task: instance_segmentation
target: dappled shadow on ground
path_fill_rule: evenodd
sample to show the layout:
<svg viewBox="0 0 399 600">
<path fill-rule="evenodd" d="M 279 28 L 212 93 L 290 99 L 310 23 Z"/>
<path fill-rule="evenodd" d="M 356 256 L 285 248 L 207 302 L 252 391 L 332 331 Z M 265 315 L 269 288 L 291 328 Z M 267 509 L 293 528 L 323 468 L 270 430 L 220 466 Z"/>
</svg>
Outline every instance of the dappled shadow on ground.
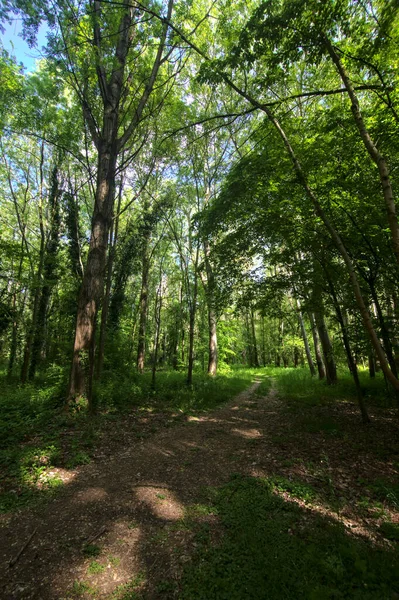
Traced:
<svg viewBox="0 0 399 600">
<path fill-rule="evenodd" d="M 117 600 L 139 598 L 291 598 L 304 597 L 319 598 L 340 597 L 339 578 L 352 577 L 355 586 L 346 597 L 390 598 L 382 588 L 361 586 L 362 576 L 375 564 L 375 578 L 366 584 L 373 587 L 378 581 L 381 557 L 387 564 L 395 560 L 382 524 L 396 518 L 395 463 L 397 424 L 376 413 L 371 427 L 364 427 L 350 404 L 305 408 L 284 404 L 273 392 L 266 398 L 254 396 L 256 385 L 220 411 L 189 418 L 176 428 L 166 430 L 82 468 L 64 491 L 47 505 L 4 519 L 1 534 L 1 597 L 12 599 L 110 598 Z M 13 568 L 7 565 L 37 527 L 35 535 Z M 225 546 L 225 526 L 236 554 L 229 566 L 230 549 Z M 233 472 L 258 480 L 236 479 L 229 483 Z M 221 496 L 215 499 L 214 486 L 226 486 Z M 187 569 L 193 556 L 198 569 Z M 343 551 L 348 543 L 352 551 Z M 230 568 L 239 572 L 227 574 Z"/>
</svg>

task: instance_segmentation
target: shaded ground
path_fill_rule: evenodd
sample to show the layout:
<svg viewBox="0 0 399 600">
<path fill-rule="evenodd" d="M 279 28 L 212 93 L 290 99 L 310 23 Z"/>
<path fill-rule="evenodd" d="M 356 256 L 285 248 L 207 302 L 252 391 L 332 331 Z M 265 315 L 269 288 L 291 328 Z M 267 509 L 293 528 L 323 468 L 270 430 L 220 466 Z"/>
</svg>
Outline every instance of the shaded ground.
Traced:
<svg viewBox="0 0 399 600">
<path fill-rule="evenodd" d="M 221 410 L 188 418 L 184 422 L 154 433 L 147 429 L 146 437 L 138 441 L 137 434 L 129 436 L 129 427 L 112 433 L 106 446 L 99 450 L 93 463 L 63 474 L 67 484 L 62 492 L 47 505 L 0 518 L 0 597 L 7 599 L 45 599 L 100 598 L 117 599 L 184 597 L 180 584 L 183 571 L 198 551 L 199 539 L 190 523 L 205 525 L 210 544 L 218 544 L 223 535 L 218 515 L 204 508 L 204 501 L 215 486 L 226 484 L 234 473 L 272 480 L 275 493 L 287 502 L 294 502 L 308 515 L 318 514 L 343 524 L 352 535 L 388 552 L 395 541 L 399 505 L 397 425 L 388 410 L 374 411 L 372 426 L 363 428 L 355 407 L 349 403 L 314 407 L 302 407 L 279 399 L 273 389 L 268 395 L 257 395 L 258 381 Z M 8 565 L 35 530 L 33 538 L 13 568 Z M 392 594 L 373 597 L 395 598 L 399 595 Z"/>
</svg>

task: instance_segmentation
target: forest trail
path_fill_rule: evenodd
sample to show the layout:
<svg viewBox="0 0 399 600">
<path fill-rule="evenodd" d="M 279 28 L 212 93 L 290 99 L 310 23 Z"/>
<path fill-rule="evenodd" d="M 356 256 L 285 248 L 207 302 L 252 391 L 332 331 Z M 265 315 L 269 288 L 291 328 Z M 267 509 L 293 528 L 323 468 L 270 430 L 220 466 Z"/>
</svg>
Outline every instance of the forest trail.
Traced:
<svg viewBox="0 0 399 600">
<path fill-rule="evenodd" d="M 184 568 L 197 549 L 196 536 L 187 524 L 190 518 L 207 527 L 213 540 L 218 542 L 221 530 L 217 515 L 200 509 L 214 486 L 222 486 L 236 473 L 246 476 L 274 478 L 280 483 L 279 494 L 291 503 L 290 488 L 296 481 L 305 495 L 311 485 L 316 499 L 293 499 L 303 508 L 305 520 L 316 514 L 345 524 L 352 534 L 381 542 L 375 515 L 367 519 L 353 509 L 364 494 L 361 481 L 383 476 L 392 477 L 392 463 L 385 458 L 390 451 L 389 439 L 395 439 L 396 423 L 387 420 L 382 411 L 374 411 L 372 427 L 360 427 L 357 408 L 351 403 L 316 406 L 294 405 L 277 396 L 273 381 L 267 396 L 260 396 L 258 379 L 249 388 L 218 410 L 184 417 L 186 421 L 172 424 L 165 422 L 164 427 L 146 439 L 124 438 L 124 447 L 101 447 L 96 461 L 77 469 L 59 494 L 47 504 L 2 517 L 0 536 L 0 598 L 7 600 L 66 600 L 97 598 L 103 600 L 162 599 L 179 597 L 168 585 L 179 582 Z M 9 561 L 17 556 L 34 531 L 34 536 L 13 567 L 9 568 Z M 315 427 L 315 418 L 330 427 L 322 431 Z M 392 513 L 389 517 L 395 523 L 399 515 Z M 280 489 L 283 479 L 289 486 Z M 371 455 L 372 446 L 378 455 Z M 332 508 L 337 501 L 341 508 Z"/>
<path fill-rule="evenodd" d="M 21 599 L 74 598 L 77 591 L 80 598 L 85 595 L 84 587 L 73 582 L 87 582 L 97 590 L 99 598 L 111 597 L 112 592 L 142 572 L 146 574 L 145 597 L 157 597 L 154 585 L 165 576 L 178 576 L 179 570 L 190 554 L 190 540 L 181 536 L 181 543 L 186 547 L 179 558 L 169 554 L 165 536 L 166 528 L 182 519 L 186 507 L 197 502 L 204 487 L 219 485 L 227 481 L 233 471 L 256 475 L 262 474 L 261 459 L 255 441 L 267 437 L 267 432 L 276 416 L 276 398 L 273 388 L 267 399 L 254 396 L 261 380 L 255 380 L 253 384 L 221 409 L 196 417 L 188 417 L 185 423 L 163 431 L 112 455 L 77 469 L 75 475 L 56 498 L 44 506 L 3 517 L 0 539 L 0 597 L 7 599 Z M 82 554 L 82 546 L 98 535 L 92 543 L 101 548 L 101 558 L 107 557 L 105 571 L 87 575 L 88 568 L 93 559 Z M 11 569 L 8 562 L 15 556 L 36 528 L 35 534 L 15 565 Z M 262 447 L 262 462 L 273 459 Z M 179 538 L 181 532 L 177 529 L 172 535 Z"/>
</svg>

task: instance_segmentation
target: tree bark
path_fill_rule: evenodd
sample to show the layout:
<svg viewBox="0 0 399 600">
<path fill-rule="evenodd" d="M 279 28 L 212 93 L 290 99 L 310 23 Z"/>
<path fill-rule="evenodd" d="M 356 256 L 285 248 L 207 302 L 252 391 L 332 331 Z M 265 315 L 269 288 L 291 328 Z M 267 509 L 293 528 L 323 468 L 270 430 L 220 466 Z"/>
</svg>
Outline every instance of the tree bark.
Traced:
<svg viewBox="0 0 399 600">
<path fill-rule="evenodd" d="M 381 337 L 383 342 L 386 355 L 391 369 L 395 376 L 398 377 L 397 371 L 397 367 L 395 359 L 393 352 L 393 348 L 389 333 L 386 324 L 379 299 L 373 282 L 369 281 L 369 285 L 376 312 L 377 317 L 380 325 L 380 329 Z"/>
<path fill-rule="evenodd" d="M 316 308 L 314 312 L 317 329 L 322 348 L 325 367 L 326 369 L 326 376 L 328 384 L 333 385 L 337 383 L 337 375 L 335 362 L 334 360 L 332 346 L 322 311 L 320 308 Z"/>
<path fill-rule="evenodd" d="M 320 347 L 319 340 L 317 332 L 317 328 L 314 315 L 311 311 L 308 315 L 311 325 L 312 335 L 313 339 L 315 354 L 319 378 L 321 380 L 325 378 L 326 374 L 321 352 Z"/>
<path fill-rule="evenodd" d="M 148 250 L 149 242 L 149 238 L 147 234 L 144 240 L 142 259 L 142 274 L 141 289 L 139 305 L 139 322 L 138 339 L 137 362 L 137 369 L 139 373 L 143 373 L 145 365 L 145 353 L 146 331 L 147 318 L 148 300 L 149 261 L 149 254 Z"/>
<path fill-rule="evenodd" d="M 266 354 L 265 335 L 265 324 L 264 317 L 262 314 L 261 321 L 262 350 L 262 363 L 263 367 L 266 367 Z"/>
<path fill-rule="evenodd" d="M 254 364 L 255 368 L 259 368 L 260 367 L 258 355 L 257 341 L 256 337 L 255 322 L 254 311 L 252 307 L 251 307 L 250 311 L 251 329 L 252 337 L 253 359 Z"/>
<path fill-rule="evenodd" d="M 161 268 L 160 280 L 156 297 L 155 308 L 155 319 L 156 327 L 154 345 L 154 349 L 152 371 L 152 387 L 155 387 L 157 365 L 159 348 L 159 342 L 161 322 L 161 315 L 163 295 L 162 284 L 162 270 Z"/>
<path fill-rule="evenodd" d="M 196 309 L 198 290 L 198 270 L 199 250 L 199 246 L 197 245 L 195 262 L 194 263 L 194 279 L 193 292 L 190 305 L 189 328 L 189 338 L 188 361 L 187 384 L 192 385 L 193 376 L 194 356 L 194 345 L 195 323 Z"/>
<path fill-rule="evenodd" d="M 86 268 L 84 272 L 78 303 L 74 348 L 69 390 L 69 398 L 83 395 L 86 390 L 86 374 L 88 374 L 88 400 L 90 413 L 95 410 L 92 401 L 92 385 L 95 336 L 97 316 L 104 288 L 104 279 L 108 239 L 113 211 L 115 174 L 117 157 L 115 116 L 112 112 L 109 116 L 109 123 L 105 120 L 104 128 L 108 135 L 106 142 L 102 141 L 98 158 L 98 170 L 94 211 L 92 221 L 91 236 Z"/>
<path fill-rule="evenodd" d="M 214 295 L 215 283 L 213 271 L 209 259 L 209 246 L 204 243 L 204 260 L 207 277 L 206 290 L 205 288 L 208 308 L 208 367 L 207 371 L 210 376 L 215 376 L 217 372 L 218 351 L 217 342 L 217 317 L 215 307 L 215 299 Z"/>
<path fill-rule="evenodd" d="M 316 372 L 311 354 L 307 335 L 303 319 L 302 312 L 299 305 L 299 301 L 297 301 L 297 309 L 298 319 L 300 326 L 303 341 L 308 364 L 311 375 L 313 377 L 315 376 Z"/>
<path fill-rule="evenodd" d="M 102 305 L 101 318 L 100 332 L 98 348 L 97 365 L 97 378 L 100 379 L 103 371 L 104 355 L 109 308 L 113 269 L 115 257 L 117 240 L 118 238 L 119 216 L 122 196 L 123 184 L 123 178 L 120 180 L 117 207 L 117 214 L 113 225 L 111 223 L 109 247 L 107 266 L 107 273 L 105 291 L 104 297 Z"/>
<path fill-rule="evenodd" d="M 368 358 L 368 362 L 369 374 L 370 378 L 375 378 L 376 369 L 375 366 L 375 361 L 373 353 L 370 351 L 369 350 Z"/>
</svg>

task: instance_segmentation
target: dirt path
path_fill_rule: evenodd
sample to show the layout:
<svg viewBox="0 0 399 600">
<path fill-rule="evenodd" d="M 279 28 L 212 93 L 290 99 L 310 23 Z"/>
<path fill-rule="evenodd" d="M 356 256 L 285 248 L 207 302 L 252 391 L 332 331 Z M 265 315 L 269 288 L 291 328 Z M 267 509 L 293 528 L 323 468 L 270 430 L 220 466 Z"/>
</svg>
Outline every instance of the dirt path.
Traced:
<svg viewBox="0 0 399 600">
<path fill-rule="evenodd" d="M 132 441 L 122 450 L 78 469 L 60 494 L 44 507 L 26 510 L 0 521 L 0 597 L 6 599 L 56 599 L 91 598 L 120 600 L 128 582 L 143 580 L 141 592 L 146 599 L 166 597 L 159 594 L 159 582 L 166 579 L 179 579 L 182 569 L 195 548 L 182 520 L 189 506 L 201 501 L 205 487 L 224 484 L 234 472 L 261 477 L 276 473 L 294 477 L 312 478 L 312 483 L 331 481 L 336 497 L 350 493 L 349 504 L 354 500 L 358 478 L 370 475 L 370 470 L 389 476 L 393 465 L 383 457 L 386 440 L 393 439 L 397 425 L 384 422 L 383 416 L 374 415 L 373 426 L 362 433 L 357 412 L 352 405 L 312 409 L 312 414 L 327 412 L 339 422 L 343 435 L 337 437 L 314 431 L 301 431 L 301 413 L 291 411 L 283 401 L 277 398 L 273 388 L 265 399 L 255 394 L 259 381 L 221 409 L 199 417 L 188 417 L 186 422 L 163 430 L 144 441 Z M 36 533 L 14 567 L 9 568 L 8 562 L 16 555 L 36 527 Z M 375 449 L 379 442 L 382 455 L 381 461 L 368 454 L 372 444 Z M 364 524 L 353 520 L 351 524 L 361 535 Z M 84 550 L 84 544 L 94 537 L 94 548 Z M 213 516 L 203 516 L 212 524 Z M 345 518 L 350 522 L 350 509 Z"/>
<path fill-rule="evenodd" d="M 228 479 L 232 471 L 242 470 L 244 463 L 248 472 L 255 471 L 253 452 L 247 454 L 248 441 L 255 440 L 263 435 L 261 422 L 274 411 L 272 398 L 267 402 L 252 396 L 259 385 L 258 381 L 222 409 L 197 418 L 189 416 L 185 423 L 162 431 L 148 440 L 126 448 L 114 455 L 78 469 L 74 477 L 57 497 L 43 508 L 26 510 L 0 521 L 0 598 L 21 599 L 73 598 L 75 593 L 84 596 L 85 583 L 96 589 L 98 598 L 108 597 L 118 585 L 124 584 L 140 573 L 146 573 L 146 596 L 155 597 L 154 584 L 163 574 L 167 576 L 180 568 L 173 563 L 163 542 L 165 527 L 180 520 L 184 515 L 185 507 L 195 502 L 204 486 L 219 485 Z M 93 558 L 82 555 L 82 547 L 86 541 L 104 531 L 93 543 L 102 549 L 98 560 L 106 567 L 103 572 L 87 574 Z M 14 567 L 10 568 L 8 562 L 15 556 L 37 527 L 36 533 Z"/>
</svg>

